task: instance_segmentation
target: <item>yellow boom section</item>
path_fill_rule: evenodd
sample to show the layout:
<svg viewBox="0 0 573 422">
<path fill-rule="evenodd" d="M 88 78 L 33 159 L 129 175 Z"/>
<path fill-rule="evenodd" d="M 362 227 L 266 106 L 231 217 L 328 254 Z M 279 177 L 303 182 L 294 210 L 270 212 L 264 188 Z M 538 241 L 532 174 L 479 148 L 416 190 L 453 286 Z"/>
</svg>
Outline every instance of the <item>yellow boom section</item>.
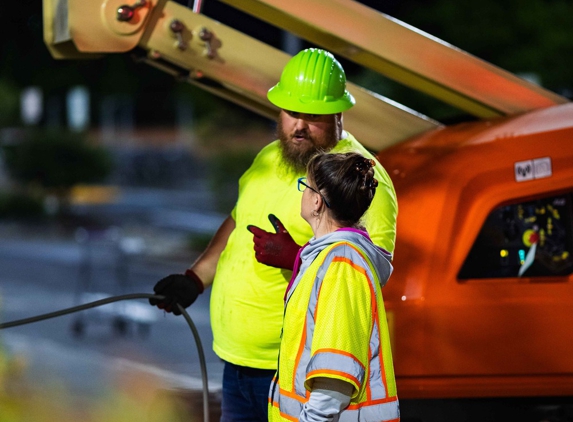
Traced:
<svg viewBox="0 0 573 422">
<path fill-rule="evenodd" d="M 289 55 L 264 43 L 172 1 L 160 0 L 140 0 L 125 11 L 125 0 L 44 0 L 44 40 L 55 58 L 71 58 L 92 57 L 97 54 L 126 52 L 138 47 L 146 51 L 144 61 L 206 90 L 234 102 L 260 114 L 274 119 L 279 111 L 266 99 L 266 93 L 279 79 L 283 68 L 289 59 Z M 345 126 L 368 148 L 377 151 L 402 140 L 440 126 L 437 122 L 385 98 L 353 84 L 349 84 L 348 89 L 356 97 L 357 105 L 345 114 Z"/>
<path fill-rule="evenodd" d="M 401 83 L 432 96 L 478 117 L 483 118 L 516 114 L 567 102 L 568 100 L 458 49 L 449 44 L 355 1 L 343 0 L 220 0 L 230 5 L 288 31 Z"/>
</svg>

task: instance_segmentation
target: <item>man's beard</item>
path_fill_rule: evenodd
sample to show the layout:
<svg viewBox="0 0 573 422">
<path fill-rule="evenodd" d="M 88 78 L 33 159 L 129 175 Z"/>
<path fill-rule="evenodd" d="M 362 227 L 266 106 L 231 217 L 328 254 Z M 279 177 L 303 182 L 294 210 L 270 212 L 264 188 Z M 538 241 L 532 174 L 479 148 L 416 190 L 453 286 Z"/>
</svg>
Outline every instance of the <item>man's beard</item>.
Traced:
<svg viewBox="0 0 573 422">
<path fill-rule="evenodd" d="M 319 139 L 311 136 L 307 129 L 295 131 L 292 135 L 285 133 L 281 120 L 279 119 L 277 123 L 277 136 L 280 142 L 281 151 L 284 164 L 289 167 L 297 173 L 302 173 L 306 172 L 306 167 L 311 158 L 319 152 L 325 151 L 329 151 L 337 144 L 338 140 L 336 126 L 333 125 L 332 131 Z M 291 136 L 303 135 L 311 142 L 298 146 L 292 141 Z"/>
</svg>

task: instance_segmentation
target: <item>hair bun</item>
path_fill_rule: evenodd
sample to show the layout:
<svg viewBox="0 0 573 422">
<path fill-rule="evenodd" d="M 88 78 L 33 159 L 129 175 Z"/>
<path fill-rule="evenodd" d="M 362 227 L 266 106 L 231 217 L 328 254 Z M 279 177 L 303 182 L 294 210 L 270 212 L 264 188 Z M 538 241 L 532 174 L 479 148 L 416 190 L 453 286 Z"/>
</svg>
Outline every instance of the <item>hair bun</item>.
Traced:
<svg viewBox="0 0 573 422">
<path fill-rule="evenodd" d="M 364 181 L 366 187 L 370 189 L 374 189 L 378 186 L 378 182 L 376 178 L 372 177 L 371 179 L 367 180 Z"/>
<path fill-rule="evenodd" d="M 359 157 L 361 158 L 356 162 L 356 170 L 361 176 L 363 180 L 362 185 L 362 189 L 375 189 L 378 185 L 378 181 L 374 177 L 374 172 L 372 169 L 376 164 L 374 160 L 363 157 Z"/>
<path fill-rule="evenodd" d="M 366 175 L 371 168 L 375 166 L 375 162 L 373 159 L 369 159 L 362 157 L 360 157 L 356 164 L 356 171 L 357 171 L 364 176 Z"/>
</svg>

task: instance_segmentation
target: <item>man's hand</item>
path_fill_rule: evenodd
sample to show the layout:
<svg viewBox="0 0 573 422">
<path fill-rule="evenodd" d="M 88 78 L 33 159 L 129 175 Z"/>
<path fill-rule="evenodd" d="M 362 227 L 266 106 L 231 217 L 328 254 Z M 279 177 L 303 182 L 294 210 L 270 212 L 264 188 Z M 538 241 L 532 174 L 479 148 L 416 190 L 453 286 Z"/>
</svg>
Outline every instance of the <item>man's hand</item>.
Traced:
<svg viewBox="0 0 573 422">
<path fill-rule="evenodd" d="M 277 217 L 270 213 L 268 217 L 276 232 L 277 233 L 271 233 L 252 225 L 247 226 L 247 229 L 254 235 L 253 239 L 254 243 L 255 256 L 258 262 L 271 266 L 284 269 L 293 270 L 296 257 L 300 247 L 293 239 L 289 233 Z"/>
<path fill-rule="evenodd" d="M 152 298 L 149 299 L 149 303 L 167 312 L 173 312 L 174 315 L 180 315 L 181 313 L 177 305 L 180 304 L 184 309 L 191 305 L 197 298 L 199 294 L 203 292 L 204 288 L 202 282 L 193 270 L 189 269 L 183 274 L 172 274 L 160 280 L 154 287 L 155 294 L 165 296 L 163 300 Z"/>
</svg>

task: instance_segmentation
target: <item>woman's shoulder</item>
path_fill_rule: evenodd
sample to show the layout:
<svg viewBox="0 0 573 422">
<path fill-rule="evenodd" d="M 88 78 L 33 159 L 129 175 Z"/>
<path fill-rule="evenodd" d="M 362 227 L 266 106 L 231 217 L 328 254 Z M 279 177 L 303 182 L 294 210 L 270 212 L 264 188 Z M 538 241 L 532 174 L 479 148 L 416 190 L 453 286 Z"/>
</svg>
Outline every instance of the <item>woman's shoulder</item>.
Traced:
<svg viewBox="0 0 573 422">
<path fill-rule="evenodd" d="M 328 256 L 332 257 L 345 258 L 353 260 L 360 258 L 361 259 L 365 259 L 365 254 L 363 250 L 355 243 L 349 240 L 338 240 L 327 247 L 325 252 Z"/>
</svg>

